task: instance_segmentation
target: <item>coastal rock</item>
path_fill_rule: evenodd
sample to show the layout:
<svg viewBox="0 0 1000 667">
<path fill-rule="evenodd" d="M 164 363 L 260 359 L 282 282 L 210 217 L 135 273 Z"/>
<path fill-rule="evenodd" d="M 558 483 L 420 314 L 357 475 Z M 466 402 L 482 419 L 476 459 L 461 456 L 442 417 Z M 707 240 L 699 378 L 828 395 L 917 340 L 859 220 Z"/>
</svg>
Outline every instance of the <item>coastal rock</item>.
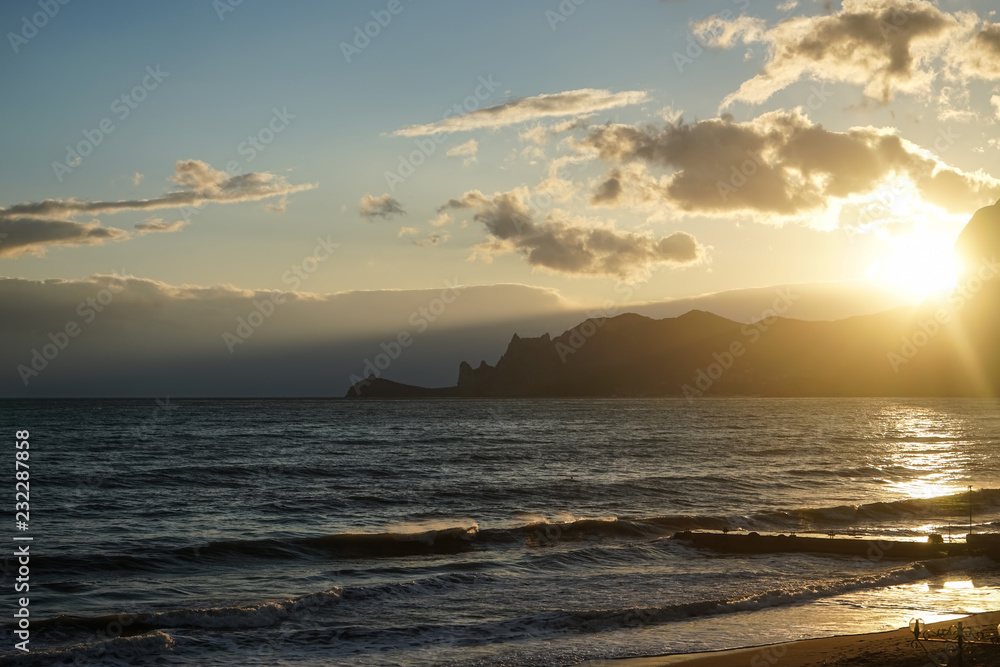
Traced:
<svg viewBox="0 0 1000 667">
<path fill-rule="evenodd" d="M 1000 302 L 1000 267 L 992 259 L 1000 256 L 1000 202 L 976 212 L 955 246 L 970 269 L 957 290 L 943 299 L 914 307 L 829 322 L 794 320 L 795 295 L 777 289 L 774 305 L 755 322 L 740 323 L 697 309 L 678 317 L 657 320 L 631 313 L 609 318 L 591 318 L 555 337 L 522 338 L 515 333 L 495 367 L 482 362 L 477 369 L 462 361 L 455 387 L 426 389 L 379 380 L 367 380 L 347 394 L 363 397 L 460 396 L 499 397 L 582 396 L 682 396 L 692 399 L 708 395 L 823 396 L 969 396 L 1000 395 Z"/>
<path fill-rule="evenodd" d="M 982 208 L 976 213 L 960 234 L 956 243 L 956 251 L 963 260 L 967 270 L 972 271 L 979 265 L 994 258 L 1000 259 L 1000 200 L 995 205 Z"/>
</svg>

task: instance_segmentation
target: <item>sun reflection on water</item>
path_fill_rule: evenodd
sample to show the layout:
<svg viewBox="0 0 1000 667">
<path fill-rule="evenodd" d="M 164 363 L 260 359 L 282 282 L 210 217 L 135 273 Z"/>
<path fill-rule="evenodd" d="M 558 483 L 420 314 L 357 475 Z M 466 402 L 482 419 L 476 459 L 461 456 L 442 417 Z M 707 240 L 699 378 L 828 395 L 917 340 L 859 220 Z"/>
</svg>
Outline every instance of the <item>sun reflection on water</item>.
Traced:
<svg viewBox="0 0 1000 667">
<path fill-rule="evenodd" d="M 953 415 L 924 407 L 895 405 L 884 408 L 878 417 L 885 449 L 880 457 L 880 467 L 886 474 L 887 489 L 894 494 L 906 498 L 923 499 L 960 494 L 966 490 L 969 460 L 963 441 L 964 422 Z"/>
</svg>

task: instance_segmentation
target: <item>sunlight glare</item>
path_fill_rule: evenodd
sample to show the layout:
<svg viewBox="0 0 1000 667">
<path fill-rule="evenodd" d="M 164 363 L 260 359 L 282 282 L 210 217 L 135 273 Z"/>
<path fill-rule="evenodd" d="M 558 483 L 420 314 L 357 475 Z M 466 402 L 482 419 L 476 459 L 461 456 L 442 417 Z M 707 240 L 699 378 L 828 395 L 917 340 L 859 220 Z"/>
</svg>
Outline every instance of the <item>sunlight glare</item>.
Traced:
<svg viewBox="0 0 1000 667">
<path fill-rule="evenodd" d="M 869 278 L 889 285 L 906 295 L 916 303 L 930 297 L 943 295 L 957 287 L 960 271 L 960 263 L 952 248 L 953 241 L 941 235 L 918 231 L 903 236 L 891 238 L 887 255 L 871 265 L 868 271 Z"/>
</svg>

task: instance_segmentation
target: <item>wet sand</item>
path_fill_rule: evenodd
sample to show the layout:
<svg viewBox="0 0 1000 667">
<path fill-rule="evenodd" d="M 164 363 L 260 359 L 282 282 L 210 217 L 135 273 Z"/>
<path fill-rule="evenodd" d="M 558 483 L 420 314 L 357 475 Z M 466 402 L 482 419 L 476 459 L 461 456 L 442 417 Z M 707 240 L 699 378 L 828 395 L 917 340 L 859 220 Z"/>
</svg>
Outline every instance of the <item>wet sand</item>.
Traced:
<svg viewBox="0 0 1000 667">
<path fill-rule="evenodd" d="M 926 667 L 934 663 L 921 647 L 911 645 L 912 634 L 907 628 L 895 631 L 804 640 L 774 645 L 712 652 L 617 660 L 601 660 L 582 663 L 581 667 L 770 667 L 775 664 L 784 667 Z M 968 625 L 995 627 L 1000 620 L 1000 611 L 966 617 L 963 621 Z M 971 654 L 990 664 L 1000 658 L 1000 645 L 970 647 Z M 953 645 L 941 643 L 926 644 L 932 653 L 954 651 Z M 958 621 L 948 621 L 929 625 L 932 629 L 941 626 L 948 627 Z M 981 664 L 967 661 L 966 664 Z"/>
</svg>

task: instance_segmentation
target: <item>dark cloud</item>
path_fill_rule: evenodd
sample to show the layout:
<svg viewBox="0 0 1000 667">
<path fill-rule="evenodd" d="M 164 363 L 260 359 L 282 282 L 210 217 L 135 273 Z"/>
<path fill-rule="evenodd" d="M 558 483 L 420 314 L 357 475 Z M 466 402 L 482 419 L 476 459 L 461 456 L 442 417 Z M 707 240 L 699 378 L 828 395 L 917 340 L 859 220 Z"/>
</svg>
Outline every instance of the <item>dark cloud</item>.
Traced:
<svg viewBox="0 0 1000 667">
<path fill-rule="evenodd" d="M 528 192 L 516 190 L 488 197 L 477 191 L 466 192 L 461 199 L 452 199 L 440 209 L 470 209 L 475 211 L 474 220 L 483 224 L 492 238 L 477 249 L 488 257 L 505 252 L 516 252 L 524 256 L 529 264 L 556 272 L 579 275 L 610 276 L 627 279 L 646 277 L 654 266 L 665 263 L 681 265 L 695 263 L 704 257 L 704 249 L 691 234 L 679 232 L 660 238 L 602 227 L 589 227 L 554 212 L 541 221 L 537 221 L 525 201 Z"/>
<path fill-rule="evenodd" d="M 619 170 L 612 170 L 607 179 L 598 186 L 591 198 L 591 205 L 609 205 L 617 203 L 622 193 L 621 174 Z"/>
<path fill-rule="evenodd" d="M 388 219 L 396 216 L 405 214 L 401 204 L 388 193 L 386 193 L 378 197 L 368 194 L 362 197 L 359 203 L 359 212 L 362 217 L 370 221 L 377 219 L 375 218 Z"/>
<path fill-rule="evenodd" d="M 593 130 L 582 143 L 597 150 L 600 158 L 614 165 L 640 165 L 642 169 L 622 170 L 614 174 L 623 190 L 641 190 L 643 198 L 658 200 L 686 211 L 703 212 L 747 211 L 789 215 L 827 208 L 832 199 L 868 194 L 893 175 L 908 177 L 924 200 L 954 212 L 964 212 L 1000 197 L 1000 182 L 982 173 L 969 173 L 950 166 L 889 130 L 866 127 L 853 128 L 845 132 L 833 132 L 811 122 L 800 110 L 772 112 L 741 124 L 725 118 L 667 125 L 662 128 L 609 124 Z M 662 168 L 669 172 L 658 180 L 648 175 L 645 168 Z M 594 196 L 600 198 L 612 187 L 605 182 Z"/>
<path fill-rule="evenodd" d="M 42 255 L 47 247 L 53 245 L 96 245 L 108 241 L 124 240 L 130 237 L 129 233 L 123 229 L 102 227 L 99 222 L 80 223 L 72 221 L 19 217 L 0 217 L 0 257 L 13 257 L 24 254 Z"/>
</svg>

